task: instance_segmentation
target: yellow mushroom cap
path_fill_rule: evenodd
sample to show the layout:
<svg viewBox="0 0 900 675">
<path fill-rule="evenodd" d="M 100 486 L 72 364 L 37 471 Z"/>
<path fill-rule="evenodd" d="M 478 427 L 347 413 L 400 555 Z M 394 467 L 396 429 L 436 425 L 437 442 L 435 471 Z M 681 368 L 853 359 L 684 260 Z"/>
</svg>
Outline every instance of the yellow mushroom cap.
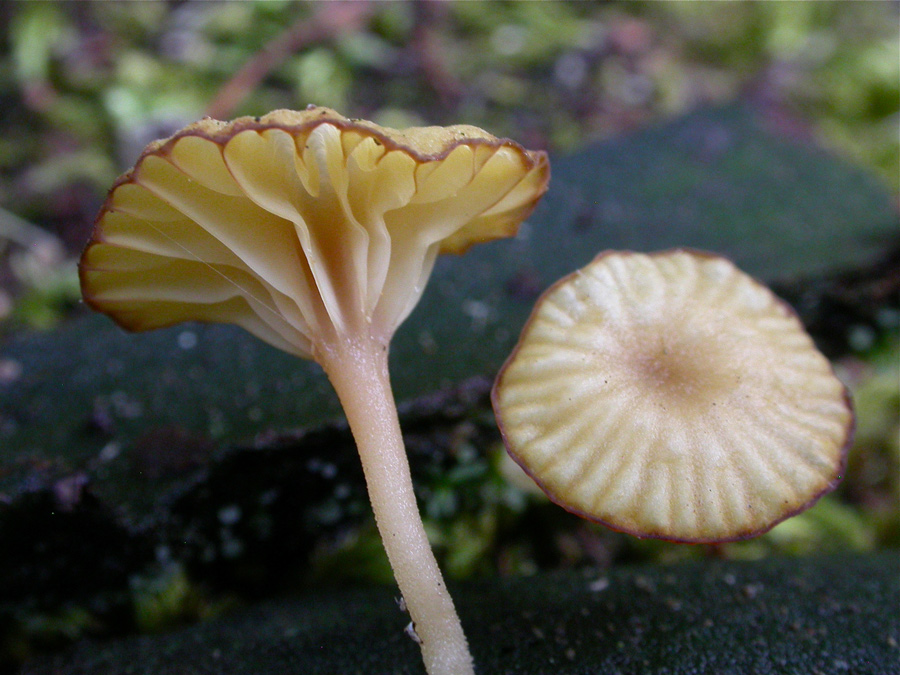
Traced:
<svg viewBox="0 0 900 675">
<path fill-rule="evenodd" d="M 145 330 L 190 320 L 236 323 L 274 346 L 305 357 L 312 357 L 317 341 L 365 330 L 387 342 L 418 301 L 438 253 L 458 253 L 475 243 L 513 235 L 546 189 L 550 171 L 545 153 L 530 151 L 471 126 L 413 128 L 399 131 L 342 116 L 327 108 L 311 107 L 303 111 L 278 110 L 260 118 L 242 118 L 226 123 L 206 118 L 146 147 L 133 169 L 116 181 L 99 215 L 79 267 L 85 301 L 129 330 Z"/>
<path fill-rule="evenodd" d="M 808 507 L 836 485 L 842 473 L 854 424 L 848 394 L 791 309 L 766 288 L 721 257 L 682 250 L 649 255 L 608 252 L 555 284 L 541 297 L 514 350 L 500 372 L 493 391 L 494 410 L 510 454 L 556 503 L 579 515 L 631 534 L 687 542 L 727 541 L 756 535 Z"/>
</svg>

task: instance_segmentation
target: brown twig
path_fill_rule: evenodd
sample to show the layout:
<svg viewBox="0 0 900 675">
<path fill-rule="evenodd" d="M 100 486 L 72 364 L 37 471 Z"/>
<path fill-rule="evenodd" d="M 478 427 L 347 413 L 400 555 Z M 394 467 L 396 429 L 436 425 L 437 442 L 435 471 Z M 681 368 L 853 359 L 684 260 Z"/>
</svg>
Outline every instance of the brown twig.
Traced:
<svg viewBox="0 0 900 675">
<path fill-rule="evenodd" d="M 438 95 L 442 106 L 455 109 L 463 95 L 464 87 L 451 71 L 447 64 L 443 55 L 445 51 L 440 43 L 440 26 L 446 22 L 448 8 L 442 3 L 431 0 L 419 0 L 415 5 L 415 13 L 416 23 L 412 43 L 412 47 L 416 55 L 419 67 L 425 80 Z"/>
<path fill-rule="evenodd" d="M 289 56 L 307 45 L 335 38 L 340 35 L 360 28 L 373 12 L 372 3 L 367 0 L 325 2 L 313 17 L 302 17 L 262 48 L 221 88 L 212 102 L 207 106 L 206 115 L 218 119 L 228 118 L 236 106 L 257 87 L 266 76 Z"/>
</svg>

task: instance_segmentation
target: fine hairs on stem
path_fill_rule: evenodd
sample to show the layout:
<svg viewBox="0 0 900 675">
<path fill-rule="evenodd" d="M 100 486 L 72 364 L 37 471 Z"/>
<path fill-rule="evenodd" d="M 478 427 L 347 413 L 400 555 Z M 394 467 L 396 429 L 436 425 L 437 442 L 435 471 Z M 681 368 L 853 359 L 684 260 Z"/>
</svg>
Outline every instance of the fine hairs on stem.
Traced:
<svg viewBox="0 0 900 675">
<path fill-rule="evenodd" d="M 341 401 L 358 448 L 377 525 L 401 593 L 420 643 L 427 671 L 431 675 L 468 675 L 474 672 L 464 632 L 428 541 L 416 503 L 409 467 L 388 375 L 386 349 L 376 340 L 368 339 L 328 349 L 321 361 Z"/>
</svg>

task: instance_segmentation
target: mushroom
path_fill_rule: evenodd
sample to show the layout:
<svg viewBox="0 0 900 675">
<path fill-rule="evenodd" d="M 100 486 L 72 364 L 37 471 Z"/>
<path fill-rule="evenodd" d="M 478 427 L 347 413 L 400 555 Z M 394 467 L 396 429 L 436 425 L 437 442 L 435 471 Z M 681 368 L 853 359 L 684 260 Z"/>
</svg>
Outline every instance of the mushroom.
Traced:
<svg viewBox="0 0 900 675">
<path fill-rule="evenodd" d="M 755 536 L 808 507 L 838 484 L 854 424 L 849 395 L 788 305 L 721 256 L 676 250 L 649 255 L 627 252 L 603 252 L 587 266 L 558 281 L 541 296 L 515 348 L 498 375 L 491 398 L 508 452 L 555 502 L 575 514 L 634 535 L 683 542 L 721 542 Z"/>
<path fill-rule="evenodd" d="M 346 118 L 329 109 L 312 106 L 303 111 L 278 110 L 259 118 L 242 118 L 226 123 L 206 118 L 146 147 L 133 168 L 117 180 L 100 212 L 79 267 L 84 300 L 128 330 L 142 331 L 190 320 L 234 323 L 281 350 L 319 362 L 336 390 L 357 443 L 377 524 L 431 675 L 457 675 L 474 672 L 465 637 L 419 516 L 388 374 L 388 348 L 391 337 L 420 298 L 438 253 L 461 253 L 475 243 L 513 235 L 545 191 L 549 178 L 548 157 L 470 126 L 412 128 L 400 131 Z"/>
</svg>

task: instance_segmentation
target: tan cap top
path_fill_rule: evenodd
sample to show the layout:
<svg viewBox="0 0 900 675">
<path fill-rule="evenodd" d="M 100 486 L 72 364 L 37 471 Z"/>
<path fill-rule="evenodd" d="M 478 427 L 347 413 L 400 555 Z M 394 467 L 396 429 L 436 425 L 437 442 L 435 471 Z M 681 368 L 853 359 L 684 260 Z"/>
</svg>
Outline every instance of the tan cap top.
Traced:
<svg viewBox="0 0 900 675">
<path fill-rule="evenodd" d="M 130 330 L 145 330 L 189 320 L 237 323 L 276 347 L 310 358 L 318 340 L 366 329 L 386 342 L 419 300 L 438 252 L 462 252 L 475 243 L 512 235 L 546 189 L 549 178 L 548 157 L 470 126 L 412 128 L 399 131 L 344 117 L 327 108 L 312 107 L 303 111 L 278 110 L 260 118 L 242 118 L 226 123 L 206 118 L 146 147 L 133 169 L 116 181 L 97 219 L 93 235 L 80 260 L 82 290 L 86 302 Z"/>
<path fill-rule="evenodd" d="M 836 485 L 842 473 L 854 421 L 847 393 L 790 308 L 764 287 L 722 257 L 678 250 L 653 255 L 608 252 L 553 286 L 541 297 L 514 351 L 498 377 L 493 394 L 495 411 L 510 453 L 553 500 L 574 513 L 636 535 L 688 542 L 726 541 L 758 534 L 805 508 Z"/>
</svg>

